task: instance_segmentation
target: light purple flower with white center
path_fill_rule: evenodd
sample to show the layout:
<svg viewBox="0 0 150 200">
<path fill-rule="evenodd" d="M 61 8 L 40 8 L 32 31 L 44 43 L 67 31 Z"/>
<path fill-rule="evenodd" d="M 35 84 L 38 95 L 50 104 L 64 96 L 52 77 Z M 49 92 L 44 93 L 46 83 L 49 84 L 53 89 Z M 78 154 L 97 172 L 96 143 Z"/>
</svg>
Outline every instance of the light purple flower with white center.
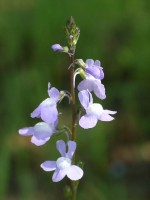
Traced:
<svg viewBox="0 0 150 200">
<path fill-rule="evenodd" d="M 106 98 L 105 89 L 104 85 L 102 84 L 100 80 L 95 78 L 91 75 L 87 74 L 85 79 L 80 82 L 78 86 L 78 90 L 80 91 L 85 90 L 89 90 L 91 92 L 93 91 L 98 98 L 102 100 Z"/>
<path fill-rule="evenodd" d="M 60 181 L 66 176 L 70 179 L 75 181 L 81 179 L 83 175 L 83 170 L 79 167 L 75 165 L 72 165 L 72 158 L 76 149 L 76 142 L 72 141 L 68 141 L 67 144 L 68 148 L 68 152 L 66 152 L 66 145 L 64 141 L 62 140 L 60 140 L 56 142 L 56 147 L 60 153 L 62 155 L 55 161 L 46 161 L 44 162 L 40 165 L 43 170 L 46 171 L 56 171 L 53 173 L 52 180 L 54 182 L 58 182 Z"/>
<path fill-rule="evenodd" d="M 88 67 L 85 68 L 85 72 L 91 75 L 97 79 L 103 80 L 102 79 L 104 78 L 104 74 L 103 69 L 101 66 L 101 64 L 99 60 L 96 60 L 95 63 L 93 59 L 87 59 L 86 62 L 86 66 Z"/>
<path fill-rule="evenodd" d="M 31 141 L 31 142 L 37 146 L 40 146 L 45 144 L 50 138 L 55 131 L 56 133 L 56 129 L 55 128 L 57 124 L 57 123 L 56 121 L 53 125 L 52 123 L 51 125 L 44 122 L 40 122 L 35 125 L 36 126 L 31 127 L 27 127 L 20 129 L 19 130 L 19 134 L 25 136 L 32 136 Z"/>
<path fill-rule="evenodd" d="M 54 46 L 53 44 L 51 48 L 54 50 L 52 51 L 62 51 L 63 49 L 63 47 L 59 44 L 54 44 Z"/>
<path fill-rule="evenodd" d="M 45 99 L 31 114 L 32 119 L 33 118 L 38 117 L 36 118 L 40 118 L 44 121 L 49 124 L 51 124 L 58 120 L 58 116 L 57 103 L 59 101 L 60 93 L 57 89 L 53 87 L 50 90 L 50 83 L 48 83 L 48 90 L 49 98 Z"/>
<path fill-rule="evenodd" d="M 84 91 L 80 91 L 78 95 L 80 102 L 85 110 L 86 112 L 86 114 L 81 117 L 79 121 L 79 125 L 83 128 L 85 129 L 92 128 L 96 126 L 98 120 L 103 121 L 112 121 L 114 118 L 109 114 L 114 114 L 118 113 L 116 111 L 104 110 L 101 104 L 95 103 L 93 103 L 93 99 L 91 93 L 87 90 L 82 90 Z"/>
</svg>

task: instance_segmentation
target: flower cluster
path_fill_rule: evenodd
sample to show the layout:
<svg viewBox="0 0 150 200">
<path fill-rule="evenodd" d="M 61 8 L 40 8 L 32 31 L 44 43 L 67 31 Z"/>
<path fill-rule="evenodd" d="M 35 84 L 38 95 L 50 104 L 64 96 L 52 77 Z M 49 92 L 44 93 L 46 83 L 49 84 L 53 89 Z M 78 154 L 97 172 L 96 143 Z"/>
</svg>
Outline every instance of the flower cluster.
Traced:
<svg viewBox="0 0 150 200">
<path fill-rule="evenodd" d="M 37 123 L 35 126 L 31 127 L 27 127 L 20 129 L 19 130 L 19 134 L 25 136 L 32 136 L 31 141 L 31 142 L 37 146 L 40 146 L 45 144 L 55 132 L 56 133 L 62 131 L 57 129 L 58 122 L 58 118 L 59 114 L 57 108 L 57 103 L 61 100 L 66 96 L 68 96 L 67 92 L 58 90 L 54 87 L 51 88 L 51 86 L 49 82 L 48 84 L 48 92 L 49 98 L 45 99 L 31 114 L 32 119 L 33 118 L 41 118 L 42 122 Z M 76 149 L 76 142 L 74 141 L 68 140 L 66 145 L 63 140 L 60 140 L 56 142 L 56 146 L 61 155 L 61 157 L 57 159 L 57 161 L 56 162 L 52 161 L 45 161 L 45 162 L 41 164 L 41 168 L 46 171 L 51 171 L 55 170 L 55 171 L 52 178 L 53 182 L 57 182 L 62 180 L 65 176 L 65 175 L 72 180 L 80 180 L 83 175 L 83 170 L 79 167 L 75 165 L 72 164 L 72 158 Z M 66 154 L 66 148 L 68 145 L 68 151 Z"/>
<path fill-rule="evenodd" d="M 33 127 L 26 127 L 22 129 L 19 130 L 19 134 L 21 135 L 28 136 L 32 135 L 31 142 L 38 146 L 45 144 L 56 131 L 56 129 L 58 122 L 58 117 L 57 102 L 59 101 L 60 97 L 60 92 L 55 88 L 54 87 L 50 89 L 50 83 L 48 83 L 48 92 L 49 98 L 45 99 L 31 114 L 31 117 L 34 118 L 40 118 L 44 121 L 38 123 Z"/>
<path fill-rule="evenodd" d="M 83 170 L 78 166 L 74 164 L 73 156 L 74 156 L 77 145 L 72 136 L 70 140 L 68 128 L 64 125 L 63 128 L 58 128 L 59 120 L 58 102 L 59 104 L 66 95 L 69 99 L 69 102 L 72 101 L 72 97 L 70 93 L 66 91 L 60 91 L 54 87 L 51 88 L 51 84 L 48 82 L 48 98 L 41 102 L 37 108 L 31 113 L 31 118 L 40 118 L 40 122 L 39 122 L 32 127 L 26 127 L 19 130 L 19 134 L 25 136 L 31 136 L 31 142 L 37 146 L 43 145 L 50 140 L 51 137 L 59 132 L 67 133 L 67 140 L 66 144 L 63 140 L 58 140 L 56 143 L 56 147 L 61 155 L 56 161 L 46 161 L 41 164 L 41 168 L 45 171 L 55 171 L 51 179 L 55 182 L 61 181 L 65 176 L 74 181 L 81 179 L 83 175 Z M 114 119 L 111 115 L 115 114 L 116 111 L 107 110 L 103 109 L 102 105 L 98 103 L 93 103 L 93 93 L 101 100 L 106 99 L 105 88 L 102 82 L 104 75 L 103 69 L 99 60 L 87 59 L 85 62 L 81 59 L 75 59 L 69 67 L 73 69 L 72 85 L 74 86 L 73 90 L 75 90 L 75 80 L 77 75 L 80 75 L 82 79 L 77 87 L 78 91 L 78 98 L 82 108 L 78 114 L 78 125 L 84 129 L 87 129 L 95 127 L 98 121 L 110 121 Z M 66 32 L 68 40 L 70 47 L 64 47 L 59 44 L 52 45 L 53 51 L 63 52 L 68 54 L 70 56 L 74 56 L 75 50 L 75 46 L 79 37 L 80 30 L 71 22 L 71 24 L 67 25 Z"/>
</svg>

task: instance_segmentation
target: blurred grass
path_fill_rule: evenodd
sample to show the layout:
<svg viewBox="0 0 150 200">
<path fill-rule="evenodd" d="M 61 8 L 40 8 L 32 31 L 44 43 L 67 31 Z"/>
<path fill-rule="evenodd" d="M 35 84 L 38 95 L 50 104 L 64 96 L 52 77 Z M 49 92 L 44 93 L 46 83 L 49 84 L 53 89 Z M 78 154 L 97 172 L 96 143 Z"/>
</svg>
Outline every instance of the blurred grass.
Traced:
<svg viewBox="0 0 150 200">
<path fill-rule="evenodd" d="M 52 52 L 50 46 L 54 43 L 66 44 L 65 36 L 63 31 L 64 25 L 71 14 L 74 17 L 81 30 L 81 35 L 78 44 L 76 57 L 85 59 L 89 58 L 100 59 L 104 68 L 105 78 L 103 82 L 106 88 L 107 99 L 102 102 L 105 108 L 119 111 L 116 116 L 116 120 L 110 123 L 99 123 L 95 129 L 84 131 L 78 127 L 78 153 L 79 157 L 85 164 L 85 174 L 83 179 L 80 184 L 78 198 L 84 200 L 84 199 L 119 200 L 148 200 L 150 196 L 149 188 L 150 184 L 149 170 L 150 160 L 149 136 L 150 126 L 149 124 L 150 118 L 149 112 L 150 92 L 150 59 L 149 55 L 150 49 L 150 3 L 146 0 L 128 0 L 124 1 L 114 0 L 97 1 L 99 0 L 82 1 L 36 0 L 29 1 L 13 0 L 0 0 L 0 86 L 0 117 L 1 125 L 0 156 L 0 199 L 5 200 L 24 200 L 43 199 L 61 199 L 63 192 L 62 187 L 69 181 L 65 180 L 57 184 L 51 183 L 51 174 L 44 173 L 39 166 L 44 160 L 56 158 L 55 144 L 56 138 L 52 138 L 52 141 L 44 146 L 38 148 L 31 144 L 29 138 L 20 137 L 16 131 L 20 128 L 26 126 L 34 125 L 37 120 L 31 120 L 29 116 L 31 112 L 42 100 L 47 97 L 47 84 L 49 81 L 55 86 L 59 88 L 68 90 L 68 70 L 69 60 L 66 55 L 62 55 Z M 62 108 L 64 115 L 64 120 L 69 126 L 69 112 L 67 103 L 65 101 Z M 140 173 L 134 173 L 135 169 Z"/>
</svg>

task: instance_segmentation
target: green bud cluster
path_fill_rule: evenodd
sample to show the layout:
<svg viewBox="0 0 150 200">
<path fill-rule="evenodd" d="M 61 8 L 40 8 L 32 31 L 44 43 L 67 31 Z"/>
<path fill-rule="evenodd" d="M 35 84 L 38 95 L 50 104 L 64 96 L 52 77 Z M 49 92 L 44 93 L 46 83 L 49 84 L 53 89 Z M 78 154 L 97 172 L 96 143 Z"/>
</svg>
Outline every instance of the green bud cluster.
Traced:
<svg viewBox="0 0 150 200">
<path fill-rule="evenodd" d="M 75 47 L 77 43 L 80 33 L 80 30 L 78 26 L 77 28 L 77 26 L 72 16 L 71 16 L 69 20 L 67 22 L 65 28 L 65 32 L 68 42 L 68 43 L 71 47 Z"/>
</svg>

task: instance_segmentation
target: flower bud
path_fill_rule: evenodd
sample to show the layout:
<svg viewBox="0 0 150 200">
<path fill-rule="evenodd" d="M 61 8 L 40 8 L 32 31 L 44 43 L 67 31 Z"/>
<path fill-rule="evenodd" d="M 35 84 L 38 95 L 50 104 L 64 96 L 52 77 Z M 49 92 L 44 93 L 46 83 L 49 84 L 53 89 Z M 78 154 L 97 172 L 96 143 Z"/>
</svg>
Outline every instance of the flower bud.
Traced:
<svg viewBox="0 0 150 200">
<path fill-rule="evenodd" d="M 58 44 L 56 44 L 52 45 L 53 52 L 54 51 L 58 51 L 62 52 L 67 53 L 69 52 L 69 48 L 67 46 L 63 47 L 62 46 Z"/>
<path fill-rule="evenodd" d="M 54 46 L 53 44 L 51 48 L 54 50 L 52 51 L 62 51 L 63 49 L 63 47 L 59 44 L 54 44 Z"/>
<path fill-rule="evenodd" d="M 67 91 L 60 91 L 59 102 L 60 102 L 65 98 L 63 97 L 67 97 L 69 99 L 69 103 L 70 105 L 71 97 L 71 96 L 69 92 Z"/>
</svg>

